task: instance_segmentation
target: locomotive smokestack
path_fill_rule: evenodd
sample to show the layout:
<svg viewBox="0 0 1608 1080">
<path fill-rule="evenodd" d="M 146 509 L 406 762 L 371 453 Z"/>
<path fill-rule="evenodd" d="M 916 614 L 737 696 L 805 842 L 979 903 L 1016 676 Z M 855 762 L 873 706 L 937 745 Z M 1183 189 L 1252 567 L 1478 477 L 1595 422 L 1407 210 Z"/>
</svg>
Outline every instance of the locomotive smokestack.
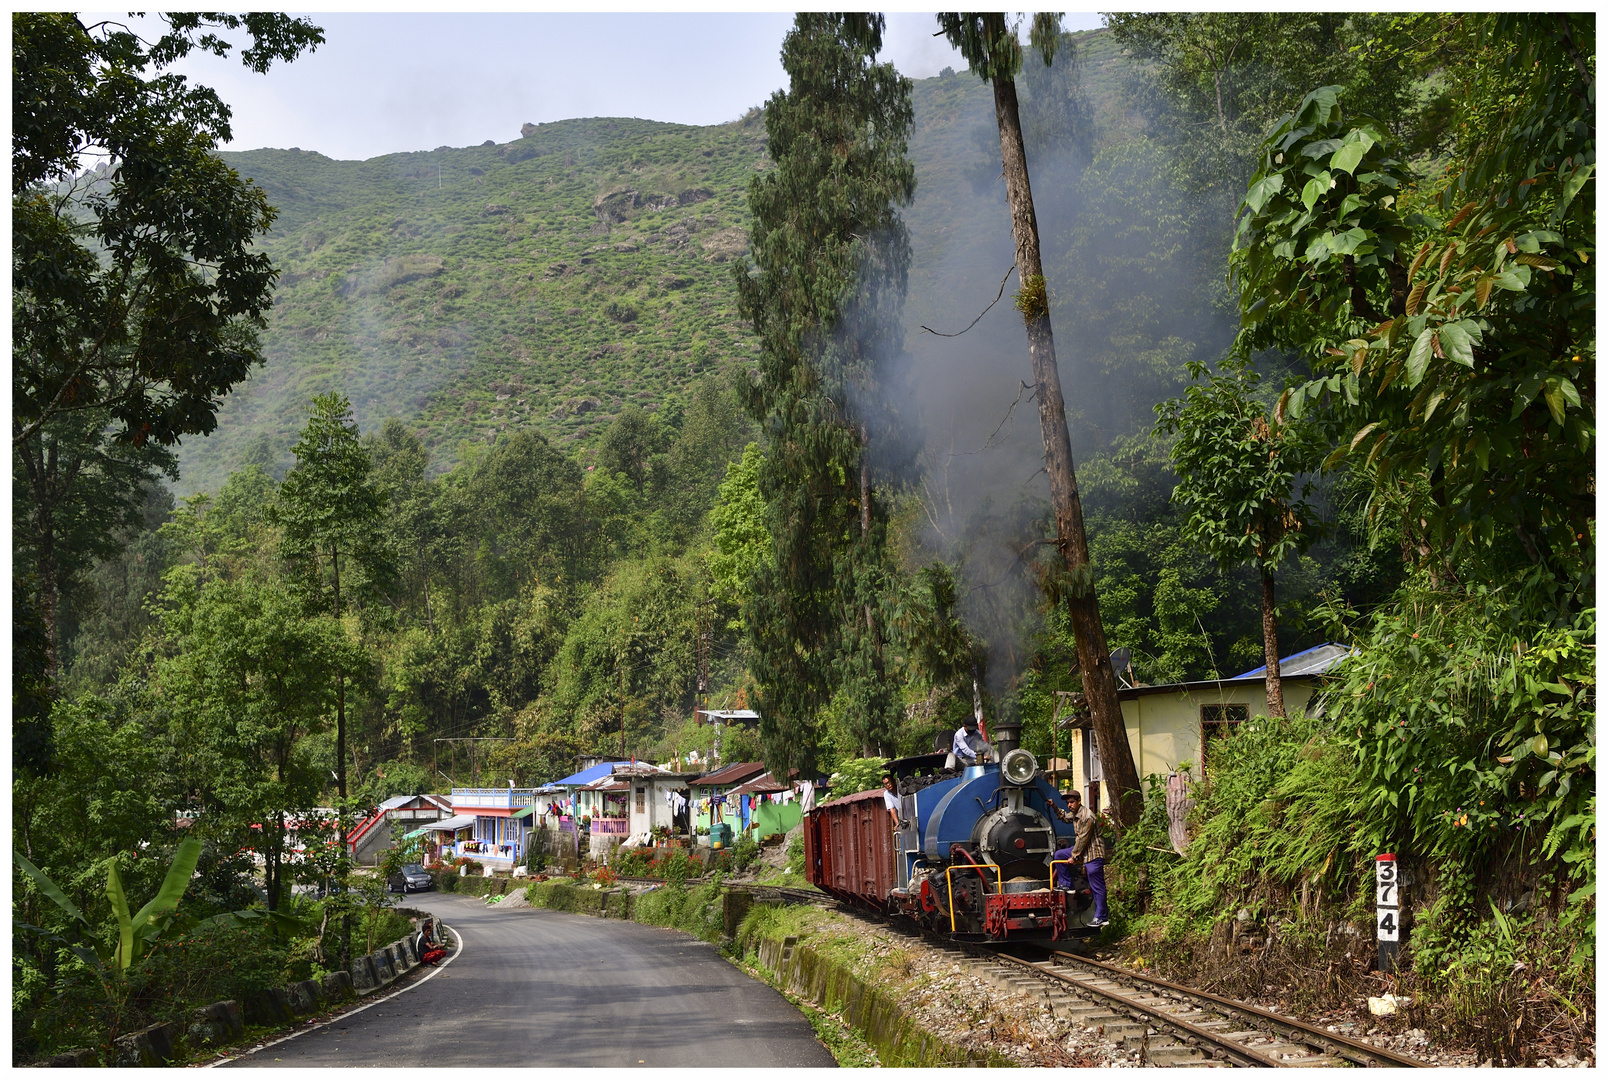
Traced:
<svg viewBox="0 0 1608 1080">
<path fill-rule="evenodd" d="M 1004 755 L 1019 746 L 1021 727 L 1019 720 L 1012 719 L 996 716 L 993 726 L 995 735 L 994 744 L 998 758 L 1003 759 Z"/>
</svg>

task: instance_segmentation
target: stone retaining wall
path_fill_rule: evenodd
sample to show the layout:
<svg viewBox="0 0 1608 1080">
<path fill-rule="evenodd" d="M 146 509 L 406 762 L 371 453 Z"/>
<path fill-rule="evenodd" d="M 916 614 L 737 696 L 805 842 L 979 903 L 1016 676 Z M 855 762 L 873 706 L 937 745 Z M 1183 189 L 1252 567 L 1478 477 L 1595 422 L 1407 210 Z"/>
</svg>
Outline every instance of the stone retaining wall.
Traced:
<svg viewBox="0 0 1608 1080">
<path fill-rule="evenodd" d="M 756 954 L 760 966 L 771 973 L 779 987 L 840 1016 L 873 1047 L 883 1067 L 1006 1066 L 1013 1064 L 997 1054 L 978 1055 L 948 1043 L 910 1019 L 886 990 L 866 983 L 847 966 L 799 945 L 793 936 L 782 939 L 762 939 Z"/>
</svg>

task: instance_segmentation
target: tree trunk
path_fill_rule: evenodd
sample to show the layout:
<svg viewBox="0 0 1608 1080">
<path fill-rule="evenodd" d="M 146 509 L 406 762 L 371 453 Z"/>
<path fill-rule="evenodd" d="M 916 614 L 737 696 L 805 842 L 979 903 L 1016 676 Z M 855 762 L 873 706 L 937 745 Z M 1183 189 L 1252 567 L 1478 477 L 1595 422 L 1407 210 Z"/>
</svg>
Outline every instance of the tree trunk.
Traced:
<svg viewBox="0 0 1608 1080">
<path fill-rule="evenodd" d="M 1264 653 L 1266 668 L 1266 697 L 1269 715 L 1281 719 L 1286 718 L 1280 669 L 1275 610 L 1275 588 L 1274 575 L 1271 569 L 1264 567 L 1262 571 L 1262 629 L 1264 640 Z"/>
<path fill-rule="evenodd" d="M 31 539 L 35 545 L 36 601 L 45 632 L 46 643 L 46 681 L 53 684 L 57 674 L 57 629 L 59 598 L 58 571 L 54 532 L 54 510 L 56 500 L 52 482 L 55 477 L 55 446 L 50 447 L 47 459 L 43 435 L 16 443 L 16 450 L 22 457 L 30 488 Z"/>
<path fill-rule="evenodd" d="M 347 789 L 344 670 L 337 670 L 337 754 L 336 773 L 338 797 L 337 820 L 339 864 L 344 870 L 347 854 L 346 806 Z M 340 943 L 340 969 L 347 970 L 350 965 L 351 916 L 349 912 L 343 915 Z M 334 614 L 338 624 L 340 617 L 340 578 L 339 553 L 337 548 L 333 553 Z M 339 879 L 344 886 L 347 874 L 341 873 Z"/>
<path fill-rule="evenodd" d="M 1136 824 L 1143 809 L 1143 797 L 1124 722 L 1094 587 L 1049 314 L 1047 292 L 1043 292 L 1043 275 L 1036 221 L 1021 131 L 1014 80 L 996 75 L 993 86 L 1008 199 L 1011 210 L 1018 272 L 1023 290 L 1030 293 L 1025 320 L 1035 382 L 1058 544 L 1071 581 L 1068 605 L 1078 651 L 1080 671 L 1115 816 L 1124 825 Z M 1032 303 L 1031 291 L 1041 291 L 1043 303 Z"/>
<path fill-rule="evenodd" d="M 337 819 L 339 833 L 340 851 L 344 854 L 346 850 L 345 801 L 347 793 L 346 776 L 345 716 L 344 701 L 344 670 L 337 670 L 337 753 L 336 774 L 338 795 L 341 801 L 340 812 Z M 337 550 L 333 556 L 334 615 L 338 623 L 341 615 L 339 554 Z"/>
</svg>

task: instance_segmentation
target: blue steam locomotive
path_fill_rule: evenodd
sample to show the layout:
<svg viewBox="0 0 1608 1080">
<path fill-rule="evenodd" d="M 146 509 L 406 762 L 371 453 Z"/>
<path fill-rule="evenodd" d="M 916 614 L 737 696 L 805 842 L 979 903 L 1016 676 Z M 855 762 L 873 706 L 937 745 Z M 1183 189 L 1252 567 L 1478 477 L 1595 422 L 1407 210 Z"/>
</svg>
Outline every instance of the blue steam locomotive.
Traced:
<svg viewBox="0 0 1608 1080">
<path fill-rule="evenodd" d="M 897 824 L 879 789 L 823 803 L 805 817 L 804 832 L 808 878 L 814 885 L 852 905 L 913 919 L 930 931 L 962 941 L 1049 941 L 1094 933 L 1092 896 L 1081 866 L 1065 865 L 1060 876 L 1071 881 L 1068 889 L 1055 885 L 1054 851 L 1071 846 L 1073 827 L 1061 821 L 1053 809 L 1066 809 L 1030 752 L 1016 745 L 1017 729 L 1000 728 L 996 762 L 957 768 L 946 754 L 938 753 L 896 760 L 886 767 L 898 794 Z"/>
</svg>

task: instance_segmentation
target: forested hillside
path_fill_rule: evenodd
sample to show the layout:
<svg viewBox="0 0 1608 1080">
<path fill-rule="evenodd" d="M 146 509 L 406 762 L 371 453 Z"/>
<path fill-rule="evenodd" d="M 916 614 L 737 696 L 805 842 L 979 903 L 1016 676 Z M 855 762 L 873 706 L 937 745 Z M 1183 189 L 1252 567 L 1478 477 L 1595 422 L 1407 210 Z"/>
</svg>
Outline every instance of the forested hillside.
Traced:
<svg viewBox="0 0 1608 1080">
<path fill-rule="evenodd" d="M 395 415 L 419 434 L 438 472 L 461 460 L 464 442 L 487 442 L 500 432 L 536 430 L 573 452 L 593 448 L 607 423 L 629 402 L 676 417 L 698 375 L 724 361 L 754 359 L 753 331 L 737 319 L 728 263 L 746 248 L 748 179 L 768 166 L 758 112 L 732 123 L 705 129 L 614 117 L 531 125 L 508 143 L 391 155 L 362 162 L 334 161 L 312 150 L 260 150 L 220 156 L 263 188 L 280 215 L 262 243 L 281 273 L 264 345 L 267 363 L 226 401 L 219 431 L 182 446 L 179 492 L 214 490 L 233 469 L 252 461 L 282 474 L 306 404 L 319 392 L 345 392 L 365 430 Z M 951 75 L 918 82 L 912 155 L 921 181 L 910 216 L 915 249 L 911 315 L 919 322 L 1002 273 L 980 263 L 977 245 L 998 247 L 992 201 L 977 198 L 989 179 L 989 98 L 979 81 Z M 1117 52 L 1109 35 L 1095 31 L 1090 38 L 1084 88 L 1109 133 L 1121 131 Z"/>
<path fill-rule="evenodd" d="M 545 125 L 507 144 L 395 155 L 363 162 L 336 162 L 311 151 L 269 150 L 223 155 L 230 164 L 262 185 L 282 214 L 263 244 L 282 272 L 265 345 L 267 363 L 226 407 L 218 435 L 184 448 L 181 491 L 214 489 L 236 465 L 254 459 L 282 473 L 300 416 L 313 395 L 336 389 L 349 396 L 365 428 L 391 415 L 405 420 L 431 451 L 437 472 L 463 459 L 463 445 L 522 430 L 540 432 L 568 450 L 595 446 L 598 434 L 626 403 L 679 411 L 699 373 L 749 352 L 730 297 L 726 264 L 744 248 L 746 182 L 764 162 L 762 130 L 752 119 L 715 128 L 692 128 L 626 119 L 577 120 Z"/>
</svg>

